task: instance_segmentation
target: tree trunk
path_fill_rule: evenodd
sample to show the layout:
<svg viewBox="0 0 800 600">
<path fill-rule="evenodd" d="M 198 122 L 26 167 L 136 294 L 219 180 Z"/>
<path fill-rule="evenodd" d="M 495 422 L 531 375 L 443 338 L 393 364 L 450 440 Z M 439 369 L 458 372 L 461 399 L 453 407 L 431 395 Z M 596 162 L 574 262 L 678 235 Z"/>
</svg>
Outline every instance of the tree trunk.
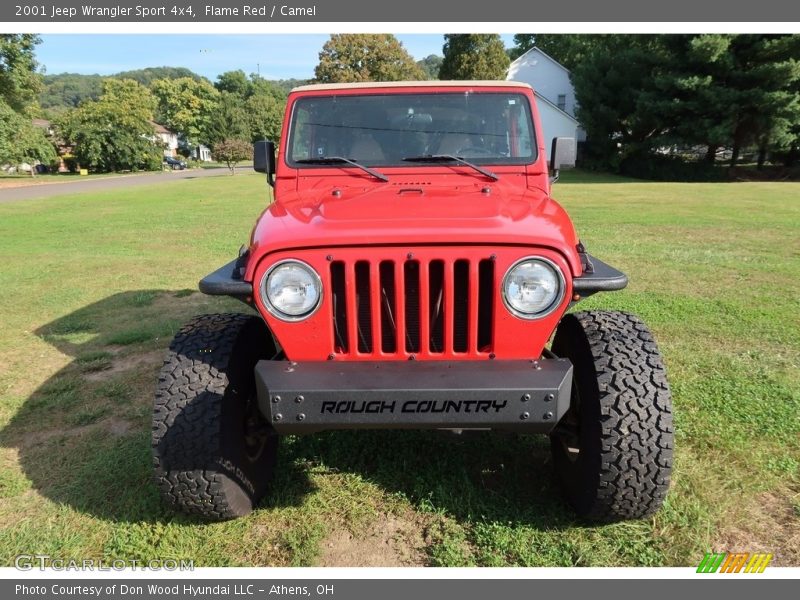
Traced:
<svg viewBox="0 0 800 600">
<path fill-rule="evenodd" d="M 718 145 L 709 145 L 707 152 L 704 159 L 707 164 L 713 165 L 716 157 L 716 153 L 718 149 Z"/>
<path fill-rule="evenodd" d="M 790 148 L 789 152 L 788 152 L 784 161 L 784 166 L 788 168 L 794 166 L 800 153 L 798 147 L 797 143 L 793 143 Z"/>
<path fill-rule="evenodd" d="M 729 164 L 730 168 L 735 168 L 736 164 L 738 161 L 740 151 L 740 147 L 738 143 L 734 143 L 732 151 L 732 155 Z"/>
<path fill-rule="evenodd" d="M 759 149 L 757 163 L 757 169 L 762 170 L 766 159 L 767 151 L 767 145 L 765 141 L 764 143 L 760 144 Z"/>
</svg>

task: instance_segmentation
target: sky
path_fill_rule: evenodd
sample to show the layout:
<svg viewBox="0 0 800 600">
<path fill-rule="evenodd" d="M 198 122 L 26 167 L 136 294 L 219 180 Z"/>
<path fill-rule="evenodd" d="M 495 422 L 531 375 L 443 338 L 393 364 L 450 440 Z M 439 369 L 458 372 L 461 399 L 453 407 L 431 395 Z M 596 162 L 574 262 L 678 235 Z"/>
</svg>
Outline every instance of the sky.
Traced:
<svg viewBox="0 0 800 600">
<path fill-rule="evenodd" d="M 319 52 L 328 36 L 317 34 L 214 35 L 180 34 L 139 35 L 135 34 L 91 35 L 50 34 L 41 36 L 43 41 L 37 48 L 37 59 L 49 75 L 65 72 L 108 75 L 123 71 L 147 67 L 168 66 L 186 67 L 212 80 L 225 71 L 241 69 L 248 74 L 258 72 L 267 79 L 312 78 Z M 443 35 L 425 34 L 395 34 L 417 61 L 431 54 L 442 54 Z M 513 34 L 502 34 L 502 39 L 507 47 L 513 46 Z"/>
</svg>

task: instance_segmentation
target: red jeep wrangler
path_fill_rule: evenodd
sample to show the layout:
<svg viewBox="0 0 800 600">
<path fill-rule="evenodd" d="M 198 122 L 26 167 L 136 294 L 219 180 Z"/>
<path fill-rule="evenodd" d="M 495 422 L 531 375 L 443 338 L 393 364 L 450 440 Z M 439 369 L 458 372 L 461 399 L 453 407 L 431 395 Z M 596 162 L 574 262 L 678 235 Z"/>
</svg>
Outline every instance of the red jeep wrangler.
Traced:
<svg viewBox="0 0 800 600">
<path fill-rule="evenodd" d="M 549 166 L 533 90 L 525 84 L 495 81 L 344 84 L 303 86 L 290 93 L 278 152 L 270 141 L 255 144 L 255 165 L 274 187 L 275 201 L 263 212 L 238 258 L 200 281 L 202 293 L 238 297 L 258 313 L 197 316 L 176 335 L 160 374 L 155 399 L 152 441 L 156 478 L 164 499 L 179 509 L 216 520 L 246 515 L 268 491 L 280 435 L 306 434 L 331 429 L 401 428 L 406 429 L 499 430 L 550 435 L 555 473 L 577 514 L 595 520 L 635 519 L 655 512 L 665 499 L 672 462 L 673 434 L 670 393 L 661 357 L 650 332 L 635 315 L 609 311 L 567 312 L 578 300 L 597 292 L 623 289 L 627 276 L 587 253 L 564 209 L 549 196 L 560 167 L 574 165 L 574 139 L 554 139 Z"/>
</svg>

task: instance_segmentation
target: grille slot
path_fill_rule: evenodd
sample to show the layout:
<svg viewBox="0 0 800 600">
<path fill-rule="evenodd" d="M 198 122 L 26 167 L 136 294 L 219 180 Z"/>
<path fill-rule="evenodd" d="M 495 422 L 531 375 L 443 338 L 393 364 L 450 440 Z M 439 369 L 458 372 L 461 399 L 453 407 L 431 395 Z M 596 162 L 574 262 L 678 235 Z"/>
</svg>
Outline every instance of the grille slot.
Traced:
<svg viewBox="0 0 800 600">
<path fill-rule="evenodd" d="M 370 283 L 370 264 L 366 261 L 358 261 L 355 268 L 356 290 L 356 303 L 358 331 L 358 351 L 362 353 L 368 353 L 372 352 L 372 329 L 371 306 Z"/>
<path fill-rule="evenodd" d="M 414 355 L 483 354 L 492 352 L 494 307 L 494 261 L 457 258 L 428 258 L 423 256 L 408 259 L 346 260 L 331 261 L 330 278 L 332 301 L 330 318 L 333 326 L 333 354 L 379 355 L 388 356 L 398 355 L 410 358 Z"/>
<path fill-rule="evenodd" d="M 469 320 L 468 311 L 471 300 L 469 296 L 469 262 L 465 260 L 457 260 L 454 265 L 454 270 L 453 277 L 454 281 L 453 288 L 453 319 L 452 323 L 453 333 L 453 351 L 461 353 L 467 352 L 468 348 Z"/>
<path fill-rule="evenodd" d="M 404 287 L 405 291 L 406 347 L 406 351 L 413 353 L 420 351 L 420 291 L 419 278 L 420 274 L 419 263 L 416 261 L 409 261 L 404 264 L 405 283 Z"/>
<path fill-rule="evenodd" d="M 488 260 L 481 260 L 479 266 L 478 298 L 477 309 L 478 326 L 477 347 L 478 351 L 491 351 L 493 329 L 492 324 L 494 308 L 494 261 Z"/>
<path fill-rule="evenodd" d="M 444 352 L 444 312 L 445 308 L 444 263 L 440 259 L 429 262 L 428 277 L 429 282 L 428 289 L 428 297 L 429 307 L 428 311 L 429 319 L 429 351 L 432 353 L 440 353 Z"/>
<path fill-rule="evenodd" d="M 331 264 L 332 307 L 333 313 L 334 351 L 338 353 L 347 353 L 349 350 L 347 320 L 346 298 L 345 269 L 344 263 L 340 261 L 336 261 Z"/>
<path fill-rule="evenodd" d="M 384 353 L 393 353 L 397 351 L 397 343 L 396 339 L 397 325 L 395 316 L 396 312 L 395 285 L 395 266 L 393 262 L 387 261 L 382 261 L 379 266 L 380 280 L 381 314 L 381 348 Z"/>
</svg>

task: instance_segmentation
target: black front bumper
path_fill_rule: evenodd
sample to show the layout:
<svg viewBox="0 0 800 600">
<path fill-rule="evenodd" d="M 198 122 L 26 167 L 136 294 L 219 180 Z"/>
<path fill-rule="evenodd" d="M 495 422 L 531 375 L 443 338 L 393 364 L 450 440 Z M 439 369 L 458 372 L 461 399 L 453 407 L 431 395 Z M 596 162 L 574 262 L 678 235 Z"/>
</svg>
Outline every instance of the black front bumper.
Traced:
<svg viewBox="0 0 800 600">
<path fill-rule="evenodd" d="M 300 434 L 332 429 L 496 429 L 548 433 L 569 408 L 573 366 L 567 359 L 546 359 L 541 361 L 480 361 L 304 362 L 260 361 L 255 368 L 259 408 L 279 434 Z"/>
<path fill-rule="evenodd" d="M 242 280 L 242 275 L 244 263 L 243 258 L 241 257 L 230 262 L 203 278 L 199 283 L 199 288 L 202 293 L 209 295 L 225 295 L 235 297 L 241 299 L 247 299 L 253 296 L 253 287 L 251 283 Z"/>
</svg>

